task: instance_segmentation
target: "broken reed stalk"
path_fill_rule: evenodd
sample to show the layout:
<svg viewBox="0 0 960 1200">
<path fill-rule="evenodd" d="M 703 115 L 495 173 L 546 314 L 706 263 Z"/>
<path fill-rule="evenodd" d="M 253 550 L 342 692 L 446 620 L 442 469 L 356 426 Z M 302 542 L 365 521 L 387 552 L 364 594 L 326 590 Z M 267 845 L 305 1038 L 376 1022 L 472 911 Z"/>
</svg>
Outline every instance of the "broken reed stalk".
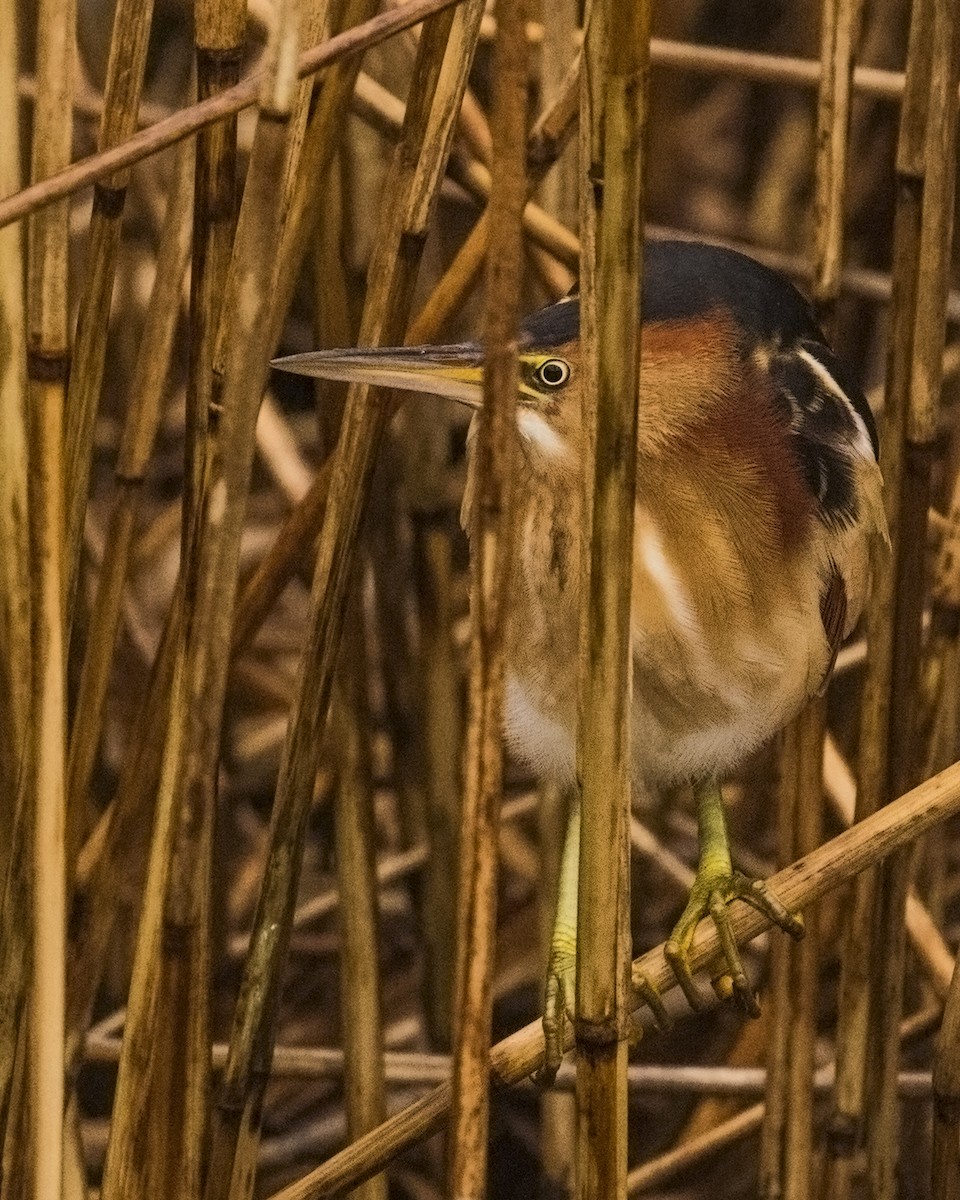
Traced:
<svg viewBox="0 0 960 1200">
<path fill-rule="evenodd" d="M 225 304 L 234 328 L 227 352 L 222 411 L 211 427 L 195 523 L 182 578 L 189 615 L 176 638 L 170 713 L 164 744 L 153 837 L 101 1194 L 107 1200 L 154 1194 L 160 1184 L 191 1200 L 200 1194 L 209 1083 L 208 1014 L 210 848 L 214 783 L 209 760 L 219 743 L 240 541 L 254 450 L 256 415 L 267 370 L 266 318 L 276 262 L 272 250 L 279 230 L 275 190 L 285 162 L 287 125 L 293 93 L 298 14 L 293 3 L 280 8 L 245 190 L 244 206 Z"/>
<path fill-rule="evenodd" d="M 64 1055 L 66 936 L 65 756 L 67 730 L 63 593 L 64 577 L 64 497 L 62 463 L 64 407 L 69 351 L 67 281 L 68 215 L 66 202 L 35 216 L 30 223 L 27 280 L 27 361 L 29 384 L 28 454 L 29 566 L 31 589 L 30 623 L 32 658 L 29 733 L 17 801 L 31 830 L 31 850 L 24 863 L 11 864 L 12 871 L 29 871 L 31 936 L 26 1079 L 29 1096 L 28 1145 L 22 1159 L 29 1195 L 39 1200 L 61 1196 L 63 1167 Z M 69 160 L 71 146 L 75 8 L 71 0 L 44 0 L 39 9 L 37 53 L 38 102 L 35 106 L 31 174 L 35 180 L 62 169 Z M 20 1123 L 22 1114 L 11 1108 L 7 1119 Z"/>
<path fill-rule="evenodd" d="M 916 271 L 923 192 L 924 140 L 929 84 L 929 33 L 932 10 L 930 0 L 917 0 L 913 3 L 906 89 L 902 106 L 897 155 L 898 180 L 893 263 L 894 299 L 890 337 L 881 452 L 886 508 L 893 551 L 889 557 L 877 555 L 867 609 L 868 665 L 861 705 L 856 816 L 858 820 L 874 812 L 888 798 L 891 701 L 893 678 L 898 550 L 901 539 L 901 496 L 904 488 L 906 423 L 915 327 Z M 848 1200 L 853 1186 L 854 1158 L 863 1140 L 871 1028 L 877 1025 L 877 996 L 870 984 L 873 938 L 868 933 L 873 924 L 879 881 L 869 872 L 856 882 L 844 932 L 837 1041 L 837 1071 L 833 1111 L 828 1130 L 825 1178 L 828 1191 L 839 1200 Z"/>
<path fill-rule="evenodd" d="M 207 1200 L 219 1200 L 237 1162 L 250 1164 L 258 1140 L 262 1096 L 269 1072 L 280 977 L 286 954 L 299 877 L 307 817 L 314 788 L 322 730 L 336 666 L 354 547 L 372 480 L 376 454 L 391 407 L 367 387 L 352 386 L 349 391 L 338 448 L 333 460 L 331 493 L 325 512 L 311 597 L 310 631 L 281 761 L 264 878 L 233 1023 L 230 1054 L 215 1109 Z M 415 66 L 405 132 L 386 182 L 387 209 L 369 273 L 368 293 L 360 333 L 361 345 L 399 339 L 406 321 L 420 257 L 449 151 L 456 115 L 471 60 L 483 5 L 467 0 L 455 13 L 442 12 L 425 23 Z"/>
<path fill-rule="evenodd" d="M 28 514 L 23 502 L 28 481 L 26 343 L 23 287 L 24 245 L 22 229 L 0 231 L 0 430 L 0 543 L 6 548 L 0 559 L 0 709 L 6 716 L 0 724 L 0 786 L 4 795 L 15 796 L 30 704 L 29 545 Z M 0 24 L 0 195 L 12 194 L 21 186 L 20 125 L 16 94 L 18 62 L 17 17 L 12 10 Z M 15 812 L 13 803 L 0 805 L 0 880 L 6 879 Z"/>
<path fill-rule="evenodd" d="M 65 463 L 66 608 L 68 632 L 73 620 L 73 600 L 78 576 L 91 466 L 94 424 L 102 386 L 114 280 L 117 266 L 121 224 L 130 172 L 123 169 L 95 183 L 89 237 L 86 277 L 80 300 L 68 389 L 64 431 Z M 153 0 L 118 0 L 114 16 L 98 143 L 101 153 L 126 141 L 136 129 L 153 7 Z"/>
<path fill-rule="evenodd" d="M 263 83 L 262 76 L 257 74 L 214 96 L 177 111 L 169 117 L 132 136 L 118 146 L 90 157 L 35 184 L 0 202 L 0 228 L 22 218 L 29 213 L 59 200 L 199 132 L 203 128 L 231 116 L 256 103 Z M 298 78 L 306 78 L 341 60 L 365 50 L 433 15 L 460 4 L 464 0 L 409 0 L 399 8 L 380 14 L 359 26 L 307 50 L 297 59 Z"/>
<path fill-rule="evenodd" d="M 575 1195 L 582 1200 L 612 1200 L 625 1195 L 627 1159 L 626 1065 L 628 1036 L 630 931 L 629 820 L 632 785 L 631 720 L 631 610 L 640 361 L 639 327 L 645 158 L 644 145 L 651 10 L 648 0 L 609 0 L 598 36 L 588 33 L 584 63 L 589 80 L 583 94 L 594 105 L 602 97 L 602 113 L 587 109 L 581 121 L 601 133 L 581 171 L 589 180 L 583 195 L 597 207 L 595 222 L 595 270 L 585 272 L 581 306 L 581 340 L 596 339 L 595 377 L 584 380 L 584 411 L 596 413 L 593 454 L 586 459 L 593 492 L 590 522 L 583 524 L 587 615 L 582 637 L 577 750 L 582 816 L 577 924 L 577 987 L 576 1016 L 578 1129 Z"/>
<path fill-rule="evenodd" d="M 491 235 L 488 253 L 483 324 L 483 404 L 477 419 L 476 441 L 470 466 L 471 614 L 469 702 L 458 902 L 458 938 L 449 1193 L 458 1200 L 483 1200 L 486 1194 L 489 1115 L 488 1076 L 496 944 L 498 826 L 502 796 L 504 686 L 514 545 L 514 473 L 517 450 L 516 413 L 519 378 L 517 351 L 522 263 L 521 214 L 526 193 L 525 162 L 527 55 L 525 0 L 502 0 L 494 60 L 493 141 L 494 183 L 489 207 Z"/>
<path fill-rule="evenodd" d="M 886 794 L 896 794 L 915 783 L 920 765 L 915 739 L 925 590 L 917 583 L 925 578 L 927 533 L 935 442 L 938 436 L 945 330 L 945 313 L 953 229 L 957 140 L 957 88 L 960 75 L 960 22 L 953 6 L 934 5 L 931 26 L 923 31 L 931 43 L 923 144 L 923 188 L 916 262 L 912 349 L 905 435 L 899 537 L 895 545 L 896 603 L 890 711 L 890 760 Z M 875 929 L 885 954 L 875 957 L 874 993 L 879 1003 L 875 1021 L 877 1102 L 872 1106 L 868 1137 L 870 1186 L 877 1200 L 893 1200 L 897 1192 L 899 1106 L 895 1095 L 900 1046 L 896 1034 L 902 1011 L 906 941 L 904 915 L 913 862 L 913 848 L 893 857 L 881 868 Z"/>
<path fill-rule="evenodd" d="M 342 902 L 338 908 L 342 948 L 340 994 L 346 1116 L 349 1136 L 355 1138 L 378 1126 L 385 1119 L 384 1049 L 380 997 L 376 876 L 374 866 L 374 828 L 373 789 L 369 741 L 369 717 L 366 695 L 368 661 L 364 637 L 361 588 L 351 589 L 352 618 L 345 633 L 338 685 L 335 689 L 332 720 L 336 739 L 339 776 L 334 799 L 336 867 Z M 383 1173 L 365 1182 L 353 1193 L 356 1200 L 387 1200 L 387 1180 Z"/>
<path fill-rule="evenodd" d="M 95 599 L 91 607 L 68 756 L 67 790 L 72 849 L 71 861 L 75 861 L 86 817 L 90 812 L 90 786 L 95 766 L 134 533 L 145 477 L 159 425 L 190 251 L 194 163 L 190 146 L 181 146 L 157 258 L 156 274 L 129 392 L 131 398 L 114 473 L 114 495 Z"/>
<path fill-rule="evenodd" d="M 767 882 L 788 908 L 801 910 L 887 856 L 960 812 L 960 764 L 955 764 L 771 877 Z M 422 1099 L 388 1119 L 382 1126 L 346 1148 L 315 1170 L 275 1194 L 270 1200 L 318 1200 L 342 1193 L 387 1165 L 401 1150 L 435 1133 L 441 1127 L 450 1104 L 451 1088 L 442 1084 Z M 511 1085 L 531 1075 L 542 1066 L 544 1045 L 541 1023 L 536 1020 L 492 1047 L 490 1075 L 496 1084 Z M 633 977 L 643 976 L 665 995 L 677 986 L 660 945 L 633 961 Z M 771 927 L 764 917 L 741 902 L 732 903 L 729 913 L 735 940 L 741 945 Z M 714 926 L 707 918 L 699 925 L 690 955 L 695 972 L 719 960 L 719 940 Z"/>
<path fill-rule="evenodd" d="M 200 485 L 203 446 L 213 394 L 213 347 L 219 323 L 236 228 L 238 196 L 237 167 L 237 118 L 234 114 L 199 131 L 196 141 L 191 270 L 189 358 L 185 424 L 185 460 L 182 547 L 186 549 Z M 240 0 L 197 0 L 195 18 L 196 99 L 202 102 L 237 85 L 246 35 L 246 5 Z"/>
</svg>

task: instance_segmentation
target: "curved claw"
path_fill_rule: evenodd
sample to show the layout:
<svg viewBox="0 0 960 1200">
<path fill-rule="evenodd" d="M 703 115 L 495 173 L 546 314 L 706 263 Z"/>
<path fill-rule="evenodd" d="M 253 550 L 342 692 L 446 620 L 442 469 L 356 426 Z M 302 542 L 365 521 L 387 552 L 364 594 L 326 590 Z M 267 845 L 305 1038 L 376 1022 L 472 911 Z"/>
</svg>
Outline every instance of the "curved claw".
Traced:
<svg viewBox="0 0 960 1200">
<path fill-rule="evenodd" d="M 574 985 L 575 955 L 552 954 L 547 976 L 542 1023 L 545 1045 L 543 1066 L 534 1075 L 534 1082 L 540 1086 L 549 1087 L 554 1083 L 564 1052 L 566 1019 L 573 1019 L 572 1001 L 575 994 Z"/>
<path fill-rule="evenodd" d="M 727 908 L 730 901 L 737 898 L 744 900 L 795 938 L 803 937 L 803 919 L 797 914 L 791 914 L 763 881 L 750 879 L 738 871 L 729 874 L 703 875 L 696 880 L 687 905 L 664 949 L 664 953 L 691 1008 L 697 1012 L 704 1007 L 703 999 L 695 985 L 690 967 L 689 954 L 697 925 L 702 917 L 709 915 L 717 931 L 722 959 L 726 969 L 713 981 L 715 991 L 722 1000 L 732 996 L 745 1014 L 755 1017 L 760 1015 L 760 1006 L 746 974 L 733 932 Z"/>
<path fill-rule="evenodd" d="M 639 971 L 633 974 L 632 983 L 641 1000 L 646 1004 L 652 1014 L 655 1026 L 661 1032 L 668 1032 L 674 1026 L 674 1021 L 669 1014 L 657 988 L 647 976 Z M 636 1036 L 631 1035 L 631 1041 L 639 1041 L 642 1033 L 642 1028 L 638 1023 Z"/>
<path fill-rule="evenodd" d="M 687 945 L 682 945 L 679 938 L 673 936 L 665 943 L 664 954 L 691 1009 L 695 1012 L 703 1011 L 706 1007 L 706 1003 L 693 979 L 689 963 L 689 941 L 693 939 L 687 939 Z"/>
</svg>

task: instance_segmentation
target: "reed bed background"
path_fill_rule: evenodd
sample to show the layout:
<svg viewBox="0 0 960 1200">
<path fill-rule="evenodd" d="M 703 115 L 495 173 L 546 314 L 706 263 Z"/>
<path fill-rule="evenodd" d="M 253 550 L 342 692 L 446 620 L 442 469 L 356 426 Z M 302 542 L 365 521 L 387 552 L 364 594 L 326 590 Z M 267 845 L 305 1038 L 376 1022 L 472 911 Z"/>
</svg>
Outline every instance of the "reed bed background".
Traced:
<svg viewBox="0 0 960 1200">
<path fill-rule="evenodd" d="M 807 0 L 794 4 L 595 2 L 586 46 L 579 0 L 263 0 L 45 1 L 38 7 L 8 0 L 0 27 L 0 1200 L 283 1197 L 718 1197 L 960 1197 L 960 985 L 950 984 L 960 931 L 960 506 L 956 328 L 960 298 L 952 241 L 960 27 L 947 0 Z M 582 676 L 599 759 L 584 763 L 584 838 L 613 851 L 581 894 L 594 937 L 578 997 L 593 1049 L 568 1066 L 548 1093 L 527 1081 L 543 1059 L 538 1014 L 568 797 L 500 759 L 499 736 L 515 363 L 505 351 L 519 314 L 565 294 L 580 275 L 597 353 L 596 441 L 630 436 L 635 353 L 617 315 L 634 307 L 641 214 L 649 237 L 670 232 L 733 243 L 799 280 L 879 414 L 894 552 L 879 570 L 865 626 L 842 651 L 830 693 L 725 787 L 737 860 L 805 913 L 809 936 L 796 947 L 741 905 L 732 916 L 764 1010 L 751 1022 L 726 1005 L 684 1016 L 660 947 L 685 901 L 697 850 L 690 798 L 681 791 L 624 805 L 623 626 L 586 617 Z M 270 357 L 319 347 L 459 339 L 482 335 L 491 351 L 474 562 L 460 520 L 466 419 L 445 402 L 271 374 Z M 620 561 L 630 531 L 603 453 L 584 485 L 597 519 L 593 562 Z M 631 934 L 635 969 L 662 986 L 677 1025 L 627 1048 Z M 605 226 L 635 248 L 621 276 L 602 256 Z M 585 170 L 607 153 L 606 208 L 594 214 Z M 693 959 L 708 964 L 717 938 L 702 928 Z"/>
</svg>

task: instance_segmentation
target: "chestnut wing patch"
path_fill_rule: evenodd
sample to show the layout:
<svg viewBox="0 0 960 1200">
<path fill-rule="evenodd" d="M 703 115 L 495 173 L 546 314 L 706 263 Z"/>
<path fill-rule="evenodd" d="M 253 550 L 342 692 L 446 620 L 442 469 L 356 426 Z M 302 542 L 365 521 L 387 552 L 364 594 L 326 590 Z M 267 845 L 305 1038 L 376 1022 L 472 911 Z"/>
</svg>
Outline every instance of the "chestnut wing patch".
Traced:
<svg viewBox="0 0 960 1200">
<path fill-rule="evenodd" d="M 821 620 L 831 653 L 829 662 L 820 689 L 821 693 L 825 689 L 834 665 L 845 632 L 847 612 L 847 597 L 843 579 L 835 564 L 831 563 L 830 575 L 820 599 L 820 610 Z"/>
</svg>

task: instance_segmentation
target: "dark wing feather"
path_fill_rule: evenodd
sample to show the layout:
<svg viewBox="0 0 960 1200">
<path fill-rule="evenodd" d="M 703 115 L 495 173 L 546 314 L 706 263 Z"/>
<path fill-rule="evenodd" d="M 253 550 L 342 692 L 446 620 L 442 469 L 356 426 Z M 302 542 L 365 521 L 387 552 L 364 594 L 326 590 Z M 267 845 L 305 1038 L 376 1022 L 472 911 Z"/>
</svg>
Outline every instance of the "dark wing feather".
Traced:
<svg viewBox="0 0 960 1200">
<path fill-rule="evenodd" d="M 847 614 L 847 597 L 843 579 L 835 564 L 831 563 L 830 575 L 820 600 L 820 613 L 825 633 L 831 652 L 830 660 L 821 683 L 820 694 L 825 690 L 844 636 Z"/>
</svg>

